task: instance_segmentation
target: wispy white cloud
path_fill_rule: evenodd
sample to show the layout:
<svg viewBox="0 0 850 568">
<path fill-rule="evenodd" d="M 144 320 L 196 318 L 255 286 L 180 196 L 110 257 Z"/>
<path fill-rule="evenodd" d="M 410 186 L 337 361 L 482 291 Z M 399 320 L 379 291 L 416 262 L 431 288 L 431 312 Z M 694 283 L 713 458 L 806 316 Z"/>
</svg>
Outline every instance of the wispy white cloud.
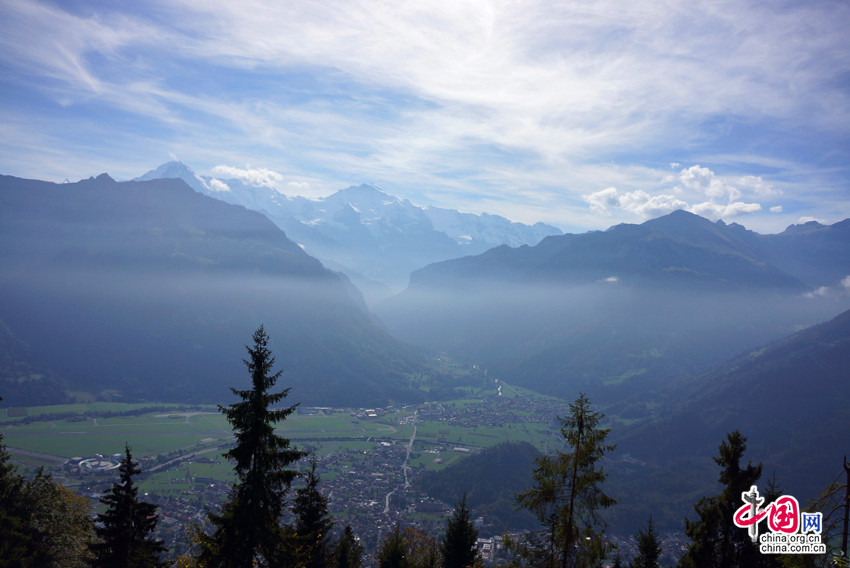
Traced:
<svg viewBox="0 0 850 568">
<path fill-rule="evenodd" d="M 284 177 L 279 173 L 269 169 L 263 168 L 249 168 L 245 169 L 224 165 L 218 165 L 211 169 L 213 174 L 228 179 L 236 179 L 244 183 L 258 187 L 269 187 L 273 188 L 278 184 L 283 181 Z"/>
<path fill-rule="evenodd" d="M 224 182 L 216 178 L 211 178 L 208 183 L 208 187 L 214 191 L 219 192 L 228 192 L 232 189 Z"/>
<path fill-rule="evenodd" d="M 849 59 L 850 6 L 845 2 L 816 2 L 782 6 L 728 1 L 699 3 L 671 0 L 626 4 L 612 0 L 558 3 L 541 0 L 519 3 L 504 0 L 438 0 L 426 3 L 343 0 L 280 3 L 257 0 L 149 0 L 127 7 L 83 1 L 71 7 L 34 0 L 0 3 L 0 63 L 15 72 L 1 86 L 0 102 L 22 112 L 45 112 L 11 100 L 12 86 L 41 94 L 60 105 L 59 120 L 45 121 L 43 139 L 62 141 L 69 126 L 88 120 L 89 141 L 119 115 L 121 129 L 138 128 L 142 144 L 125 143 L 136 162 L 174 151 L 199 170 L 224 163 L 261 163 L 307 183 L 311 192 L 341 182 L 378 182 L 418 202 L 439 198 L 439 204 L 471 210 L 494 206 L 508 218 L 559 220 L 562 225 L 597 226 L 611 218 L 648 217 L 682 207 L 723 217 L 770 210 L 773 224 L 802 213 L 833 217 L 850 214 L 848 172 L 840 150 L 850 131 Z M 96 151 L 82 155 L 71 146 L 54 150 L 92 164 Z M 822 153 L 809 161 L 788 159 L 813 144 Z M 12 148 L 0 168 L 26 161 L 21 151 Z M 812 198 L 812 178 L 817 178 L 819 205 Z M 664 165 L 675 162 L 673 177 Z M 69 122 L 72 113 L 89 113 Z"/>
<path fill-rule="evenodd" d="M 713 220 L 736 217 L 745 214 L 761 211 L 762 207 L 760 203 L 748 203 L 737 201 L 732 203 L 722 204 L 707 202 L 699 203 L 691 206 L 689 210 L 694 213 L 708 218 Z"/>
</svg>

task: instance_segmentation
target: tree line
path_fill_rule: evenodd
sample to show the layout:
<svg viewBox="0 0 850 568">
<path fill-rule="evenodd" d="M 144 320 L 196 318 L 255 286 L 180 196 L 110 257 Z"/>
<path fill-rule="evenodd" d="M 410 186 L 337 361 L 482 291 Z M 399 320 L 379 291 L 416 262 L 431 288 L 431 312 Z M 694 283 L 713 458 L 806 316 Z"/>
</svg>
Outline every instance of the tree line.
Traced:
<svg viewBox="0 0 850 568">
<path fill-rule="evenodd" d="M 181 568 L 361 568 L 364 551 L 349 525 L 335 536 L 334 523 L 320 489 L 315 458 L 305 474 L 291 468 L 308 454 L 290 446 L 290 440 L 275 433 L 275 426 L 295 411 L 297 405 L 276 408 L 288 395 L 289 389 L 272 392 L 281 372 L 273 372 L 275 360 L 268 347 L 268 337 L 262 325 L 253 335 L 246 362 L 251 379 L 251 389 L 231 389 L 239 401 L 220 409 L 234 429 L 236 445 L 223 455 L 233 462 L 236 478 L 228 499 L 218 511 L 207 511 L 207 527 L 191 527 L 193 549 L 172 563 Z M 30 481 L 17 474 L 0 439 L 0 567 L 160 568 L 167 566 L 165 545 L 153 536 L 158 519 L 157 506 L 140 500 L 133 478 L 141 472 L 127 445 L 119 467 L 119 481 L 99 499 L 106 509 L 92 520 L 87 502 L 40 472 Z M 533 513 L 542 529 L 506 539 L 510 568 L 590 568 L 613 562 L 615 568 L 627 566 L 606 537 L 602 512 L 618 502 L 603 489 L 607 474 L 601 464 L 603 457 L 616 448 L 606 442 L 609 430 L 599 426 L 603 417 L 583 394 L 570 406 L 568 415 L 559 419 L 566 450 L 536 457 L 531 487 L 517 495 L 517 507 Z M 747 438 L 735 430 L 721 444 L 715 461 L 720 468 L 721 494 L 701 499 L 694 507 L 697 519 L 685 521 L 685 533 L 691 542 L 678 563 L 679 568 L 782 568 L 846 565 L 833 548 L 828 555 L 781 556 L 762 554 L 748 533 L 731 522 L 743 494 L 761 478 L 762 465 L 741 466 Z M 374 560 L 378 568 L 478 568 L 484 565 L 477 547 L 477 536 L 464 495 L 457 504 L 441 540 L 416 529 L 397 527 L 384 537 Z M 662 546 L 651 517 L 635 537 L 639 554 L 627 565 L 633 568 L 659 568 Z M 828 516 L 823 538 L 835 530 L 833 513 L 839 510 L 841 483 L 835 482 L 814 506 L 835 505 Z M 766 499 L 769 503 L 781 493 L 774 481 L 768 483 Z M 286 496 L 298 476 L 304 479 L 289 502 Z M 282 522 L 287 509 L 293 521 Z"/>
</svg>

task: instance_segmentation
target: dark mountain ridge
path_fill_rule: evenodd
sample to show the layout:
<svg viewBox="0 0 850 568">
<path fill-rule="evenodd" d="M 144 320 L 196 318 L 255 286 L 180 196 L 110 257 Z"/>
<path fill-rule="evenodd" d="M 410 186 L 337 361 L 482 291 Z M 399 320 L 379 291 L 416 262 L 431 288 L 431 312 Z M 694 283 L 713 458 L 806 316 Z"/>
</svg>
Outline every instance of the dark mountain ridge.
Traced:
<svg viewBox="0 0 850 568">
<path fill-rule="evenodd" d="M 375 404 L 419 397 L 407 373 L 424 370 L 419 356 L 390 337 L 374 321 L 358 293 L 345 277 L 327 270 L 261 214 L 200 195 L 178 179 L 118 183 L 103 175 L 76 183 L 58 184 L 0 176 L 0 317 L 16 340 L 28 346 L 32 361 L 52 370 L 80 391 L 119 391 L 123 397 L 220 402 L 226 387 L 245 379 L 243 346 L 261 322 L 272 337 L 272 347 L 285 374 L 283 385 L 294 386 L 299 401 L 327 404 Z"/>
<path fill-rule="evenodd" d="M 678 211 L 639 225 L 621 224 L 602 231 L 546 237 L 537 246 L 513 248 L 502 246 L 478 255 L 430 265 L 412 274 L 409 290 L 430 286 L 452 287 L 459 278 L 484 281 L 497 280 L 538 283 L 542 281 L 572 284 L 588 284 L 611 277 L 636 286 L 646 282 L 655 286 L 698 286 L 702 288 L 727 291 L 731 288 L 768 288 L 801 292 L 807 288 L 803 282 L 768 263 L 758 235 L 739 226 L 714 223 L 685 211 Z"/>
<path fill-rule="evenodd" d="M 820 494 L 842 471 L 842 457 L 848 453 L 847 427 L 850 420 L 850 311 L 846 311 L 832 319 L 732 359 L 652 396 L 626 400 L 609 407 L 609 413 L 628 414 L 628 405 L 643 405 L 648 398 L 662 402 L 655 411 L 657 419 L 612 430 L 612 439 L 618 443 L 618 450 L 632 456 L 632 465 L 618 464 L 613 469 L 628 493 L 644 496 L 646 503 L 678 503 L 678 515 L 690 514 L 688 503 L 693 501 L 687 490 L 705 490 L 713 486 L 717 469 L 710 460 L 727 433 L 738 430 L 749 439 L 745 460 L 764 463 L 761 487 L 774 475 L 784 493 L 797 496 L 802 504 Z M 675 524 L 677 520 L 674 516 L 665 520 Z M 641 511 L 636 517 L 645 516 L 649 511 Z"/>
<path fill-rule="evenodd" d="M 482 254 L 434 264 L 413 273 L 408 289 L 375 309 L 397 337 L 481 365 L 508 381 L 569 399 L 583 390 L 602 403 L 663 384 L 669 384 L 737 354 L 829 318 L 850 306 L 850 294 L 841 280 L 850 273 L 850 236 L 847 221 L 829 227 L 812 226 L 765 237 L 736 224 L 714 223 L 682 210 L 638 225 L 620 224 L 603 231 L 547 237 L 534 247 L 498 247 Z M 793 275 L 778 266 L 793 267 Z"/>
</svg>

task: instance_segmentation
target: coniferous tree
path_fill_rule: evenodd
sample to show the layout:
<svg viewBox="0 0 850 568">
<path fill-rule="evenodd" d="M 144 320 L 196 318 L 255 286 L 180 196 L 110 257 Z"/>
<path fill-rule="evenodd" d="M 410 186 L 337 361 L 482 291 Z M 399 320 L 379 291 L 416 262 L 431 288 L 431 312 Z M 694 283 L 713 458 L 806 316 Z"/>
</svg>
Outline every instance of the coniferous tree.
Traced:
<svg viewBox="0 0 850 568">
<path fill-rule="evenodd" d="M 477 543 L 478 532 L 470 520 L 470 512 L 466 504 L 466 493 L 456 507 L 452 516 L 447 522 L 447 530 L 441 546 L 444 568 L 469 568 L 474 565 L 478 556 Z"/>
<path fill-rule="evenodd" d="M 569 448 L 568 452 L 559 452 L 554 456 L 543 456 L 537 459 L 534 474 L 534 486 L 517 497 L 520 506 L 528 509 L 536 515 L 546 530 L 541 539 L 521 549 L 519 553 L 539 565 L 564 568 L 595 566 L 605 557 L 604 524 L 599 515 L 600 510 L 615 504 L 616 500 L 605 494 L 600 487 L 608 475 L 598 463 L 606 452 L 612 451 L 616 446 L 604 444 L 610 430 L 597 427 L 603 415 L 592 410 L 586 396 L 582 394 L 570 407 L 570 415 L 560 419 L 562 434 Z"/>
<path fill-rule="evenodd" d="M 774 560 L 768 556 L 760 554 L 758 548 L 746 531 L 736 527 L 732 521 L 734 513 L 742 503 L 741 494 L 751 488 L 761 476 L 763 466 L 748 464 L 744 469 L 739 465 L 746 448 L 746 438 L 737 430 L 729 434 L 719 447 L 719 456 L 712 459 L 722 468 L 719 478 L 723 488 L 720 495 L 702 498 L 694 507 L 699 518 L 695 521 L 686 520 L 685 533 L 692 541 L 685 555 L 680 559 L 679 566 L 683 568 L 698 568 L 706 565 L 720 568 L 757 567 Z"/>
<path fill-rule="evenodd" d="M 25 482 L 22 492 L 22 497 L 27 509 L 27 525 L 41 557 L 40 566 L 44 568 L 83 568 L 89 566 L 93 557 L 90 549 L 95 539 L 95 528 L 91 518 L 89 500 L 78 495 L 52 480 L 50 475 L 40 470 L 34 479 Z"/>
<path fill-rule="evenodd" d="M 247 347 L 250 359 L 244 361 L 251 376 L 251 388 L 246 390 L 230 389 L 242 400 L 226 407 L 219 407 L 233 427 L 237 445 L 223 455 L 233 461 L 237 480 L 232 490 L 230 500 L 224 504 L 219 514 L 209 513 L 208 517 L 214 529 L 212 535 L 201 535 L 199 562 L 202 566 L 221 568 L 243 568 L 277 566 L 284 562 L 289 553 L 281 544 L 287 540 L 287 533 L 280 524 L 285 494 L 298 472 L 287 467 L 306 454 L 291 447 L 287 438 L 275 434 L 274 426 L 295 411 L 296 405 L 281 409 L 270 408 L 288 396 L 289 388 L 275 393 L 270 392 L 282 372 L 272 373 L 274 358 L 268 348 L 268 337 L 262 325 L 253 335 L 253 347 Z"/>
<path fill-rule="evenodd" d="M 105 512 L 98 515 L 95 530 L 98 540 L 91 546 L 95 557 L 91 564 L 95 568 L 158 568 L 166 565 L 159 558 L 165 550 L 164 545 L 152 536 L 157 522 L 156 505 L 139 501 L 137 497 L 138 490 L 133 481 L 133 477 L 142 471 L 134 463 L 129 446 L 125 444 L 125 455 L 119 466 L 120 483 L 114 483 L 112 487 L 99 501 L 108 507 Z"/>
<path fill-rule="evenodd" d="M 619 550 L 616 554 L 612 568 L 624 568 L 623 565 L 621 556 L 619 552 Z"/>
<path fill-rule="evenodd" d="M 350 526 L 346 525 L 342 535 L 334 548 L 333 557 L 334 561 L 332 565 L 335 568 L 360 568 L 362 563 L 363 547 L 356 539 Z"/>
<path fill-rule="evenodd" d="M 40 470 L 34 479 L 28 480 L 17 474 L 0 436 L 0 568 L 12 567 L 21 568 L 81 568 L 89 564 L 90 556 L 89 547 L 94 537 L 94 529 L 87 500 L 57 484 Z"/>
<path fill-rule="evenodd" d="M 658 568 L 661 551 L 661 544 L 657 534 L 655 532 L 651 516 L 650 516 L 646 530 L 640 529 L 637 537 L 638 555 L 630 564 L 630 568 Z"/>
<path fill-rule="evenodd" d="M 318 484 L 320 480 L 316 472 L 317 463 L 314 459 L 306 476 L 306 485 L 296 490 L 296 494 L 293 502 L 292 511 L 295 515 L 294 538 L 296 549 L 296 558 L 304 568 L 326 568 L 329 563 L 331 548 L 333 522 L 327 508 L 327 499 L 318 491 Z"/>
<path fill-rule="evenodd" d="M 404 535 L 401 531 L 400 527 L 396 525 L 395 529 L 385 537 L 376 555 L 378 568 L 408 568 L 409 564 L 407 554 L 407 543 Z"/>
<path fill-rule="evenodd" d="M 15 466 L 10 462 L 10 456 L 6 450 L 0 433 L 0 536 L 0 568 L 38 566 L 45 560 L 39 557 L 39 553 L 33 534 L 28 525 L 27 518 L 27 506 L 23 498 L 24 478 L 17 473 Z"/>
</svg>

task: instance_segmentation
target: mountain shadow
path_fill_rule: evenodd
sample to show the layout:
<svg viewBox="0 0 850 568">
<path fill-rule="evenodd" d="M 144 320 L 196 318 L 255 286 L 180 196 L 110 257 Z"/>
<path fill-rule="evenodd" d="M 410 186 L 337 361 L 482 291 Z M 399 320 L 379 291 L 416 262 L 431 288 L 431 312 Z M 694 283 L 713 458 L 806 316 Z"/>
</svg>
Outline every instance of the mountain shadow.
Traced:
<svg viewBox="0 0 850 568">
<path fill-rule="evenodd" d="M 682 210 L 638 225 L 624 224 L 584 234 L 547 237 L 536 246 L 498 247 L 479 255 L 433 264 L 412 274 L 409 289 L 375 308 L 390 330 L 402 340 L 444 352 L 485 368 L 507 381 L 569 399 L 582 392 L 602 404 L 677 381 L 740 353 L 831 317 L 850 306 L 850 295 L 838 265 L 850 256 L 847 222 L 802 231 L 791 228 L 780 236 L 765 237 L 735 224 L 715 223 Z M 818 243 L 829 243 L 828 252 L 817 253 Z M 777 266 L 796 266 L 793 275 Z M 850 274 L 850 261 L 842 265 Z"/>
<path fill-rule="evenodd" d="M 663 402 L 656 412 L 659 418 L 612 431 L 612 439 L 618 443 L 618 450 L 629 456 L 631 460 L 613 465 L 611 471 L 622 491 L 639 497 L 617 513 L 624 516 L 633 513 L 635 522 L 647 515 L 655 503 L 654 517 L 674 523 L 693 511 L 690 507 L 700 496 L 716 491 L 718 467 L 710 460 L 727 433 L 738 429 L 748 439 L 745 459 L 763 463 L 762 487 L 773 475 L 783 492 L 797 497 L 801 504 L 816 496 L 842 472 L 842 459 L 850 450 L 847 438 L 847 426 L 850 420 L 850 311 L 846 311 L 831 320 L 737 357 L 673 387 L 659 397 Z M 641 405 L 642 401 L 631 399 L 608 407 L 608 412 L 625 413 L 630 405 Z"/>
<path fill-rule="evenodd" d="M 292 386 L 294 400 L 325 405 L 376 405 L 392 400 L 418 400 L 419 393 L 410 377 L 427 371 L 419 355 L 390 337 L 374 320 L 353 285 L 344 277 L 326 269 L 261 214 L 200 195 L 178 179 L 119 183 L 104 175 L 75 183 L 55 184 L 0 175 L 0 316 L 16 339 L 27 346 L 31 360 L 52 370 L 73 388 L 130 400 L 142 398 L 219 402 L 244 376 L 244 345 L 261 322 L 269 332 L 284 386 Z"/>
</svg>

